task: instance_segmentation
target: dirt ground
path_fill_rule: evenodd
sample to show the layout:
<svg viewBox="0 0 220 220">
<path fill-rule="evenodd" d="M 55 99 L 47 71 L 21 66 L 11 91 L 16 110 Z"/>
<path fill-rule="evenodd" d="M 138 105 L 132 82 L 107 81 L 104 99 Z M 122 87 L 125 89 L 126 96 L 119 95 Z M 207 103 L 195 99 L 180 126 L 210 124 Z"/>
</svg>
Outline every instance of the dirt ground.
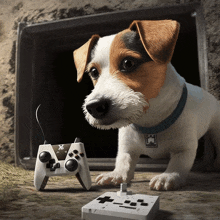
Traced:
<svg viewBox="0 0 220 220">
<path fill-rule="evenodd" d="M 85 191 L 78 182 L 75 176 L 67 176 L 50 178 L 45 190 L 41 192 L 36 191 L 33 185 L 34 171 L 29 171 L 1 162 L 0 165 L 1 169 L 0 174 L 0 220 L 10 219 L 17 220 L 17 219 L 30 220 L 40 219 L 45 220 L 59 220 L 63 219 L 68 220 L 81 220 L 81 207 L 105 192 L 114 192 L 119 191 L 119 187 L 112 186 L 106 187 L 96 186 L 94 181 L 96 177 L 100 172 L 96 171 L 91 171 L 92 185 L 90 191 Z M 149 189 L 149 180 L 158 173 L 152 172 L 136 172 L 134 178 L 128 188 L 128 190 L 134 193 L 153 195 L 160 196 L 160 209 L 156 216 L 155 220 L 172 220 L 177 219 L 192 220 L 196 219 L 205 220 L 215 220 L 220 219 L 220 177 L 219 173 L 207 172 L 209 173 L 199 173 L 191 172 L 187 181 L 187 185 L 178 191 L 158 192 Z"/>
</svg>

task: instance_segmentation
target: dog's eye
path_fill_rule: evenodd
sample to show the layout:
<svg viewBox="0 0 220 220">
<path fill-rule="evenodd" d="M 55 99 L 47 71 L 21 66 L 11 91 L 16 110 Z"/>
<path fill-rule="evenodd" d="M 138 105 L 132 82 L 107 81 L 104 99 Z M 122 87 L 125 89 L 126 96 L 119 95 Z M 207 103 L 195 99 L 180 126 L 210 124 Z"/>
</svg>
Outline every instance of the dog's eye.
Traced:
<svg viewBox="0 0 220 220">
<path fill-rule="evenodd" d="M 97 78 L 98 80 L 99 74 L 98 70 L 94 67 L 90 69 L 90 73 L 89 71 L 91 77 L 96 80 Z"/>
<path fill-rule="evenodd" d="M 137 66 L 137 62 L 136 59 L 135 59 L 131 57 L 126 57 L 128 58 L 123 59 L 120 66 L 120 71 L 125 72 L 131 72 L 135 70 Z"/>
</svg>

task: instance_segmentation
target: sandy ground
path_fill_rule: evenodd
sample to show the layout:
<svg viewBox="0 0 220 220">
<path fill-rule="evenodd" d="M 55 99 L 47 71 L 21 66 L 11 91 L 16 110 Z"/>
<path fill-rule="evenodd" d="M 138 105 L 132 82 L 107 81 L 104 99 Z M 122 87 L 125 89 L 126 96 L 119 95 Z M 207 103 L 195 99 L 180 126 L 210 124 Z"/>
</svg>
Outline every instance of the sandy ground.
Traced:
<svg viewBox="0 0 220 220">
<path fill-rule="evenodd" d="M 0 220 L 13 219 L 35 220 L 39 219 L 50 220 L 70 219 L 79 220 L 81 215 L 81 207 L 106 192 L 114 192 L 119 191 L 119 187 L 112 186 L 106 187 L 95 186 L 95 178 L 101 172 L 95 171 L 91 171 L 92 185 L 90 191 L 85 191 L 74 176 L 67 176 L 50 178 L 44 191 L 39 192 L 34 188 L 33 183 L 34 172 L 25 170 L 21 168 L 16 168 L 11 165 L 0 163 L 1 170 L 0 175 L 1 186 L 0 187 Z M 177 191 L 167 191 L 158 192 L 149 189 L 149 180 L 158 173 L 152 172 L 136 172 L 134 178 L 128 188 L 128 190 L 134 193 L 160 196 L 160 209 L 155 219 L 158 220 L 172 220 L 176 219 L 193 220 L 195 219 L 214 220 L 220 219 L 220 177 L 218 173 L 199 173 L 191 172 L 188 179 L 186 186 Z"/>
</svg>

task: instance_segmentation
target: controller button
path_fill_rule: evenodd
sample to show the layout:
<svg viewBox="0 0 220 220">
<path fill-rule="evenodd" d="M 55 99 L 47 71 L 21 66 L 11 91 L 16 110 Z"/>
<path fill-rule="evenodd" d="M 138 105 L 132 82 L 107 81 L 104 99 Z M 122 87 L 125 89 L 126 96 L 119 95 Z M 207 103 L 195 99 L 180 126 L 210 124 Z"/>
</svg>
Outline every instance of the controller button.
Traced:
<svg viewBox="0 0 220 220">
<path fill-rule="evenodd" d="M 141 203 L 141 206 L 148 206 L 148 203 Z"/>
<path fill-rule="evenodd" d="M 118 203 L 114 202 L 113 204 L 119 205 L 123 205 L 123 203 Z"/>
<path fill-rule="evenodd" d="M 133 202 L 129 204 L 132 206 L 136 206 L 138 204 L 134 202 Z"/>
<path fill-rule="evenodd" d="M 144 200 L 142 199 L 138 199 L 137 202 L 142 202 L 143 204 Z"/>
<path fill-rule="evenodd" d="M 78 151 L 76 150 L 72 151 L 76 154 L 78 154 Z"/>
<path fill-rule="evenodd" d="M 52 163 L 48 163 L 48 168 L 52 168 L 53 166 L 53 164 Z"/>
<path fill-rule="evenodd" d="M 54 164 L 55 163 L 55 159 L 53 159 L 49 160 L 50 165 L 51 164 Z"/>
<path fill-rule="evenodd" d="M 54 166 L 54 168 L 60 168 L 60 163 L 56 163 Z"/>
<path fill-rule="evenodd" d="M 100 200 L 99 204 L 100 203 L 111 202 L 115 199 L 110 199 L 110 196 L 106 196 L 102 198 L 101 197 L 96 200 Z"/>
<path fill-rule="evenodd" d="M 49 152 L 45 151 L 44 151 L 40 153 L 39 156 L 39 160 L 43 163 L 44 163 L 48 162 L 51 158 L 51 154 Z"/>
<path fill-rule="evenodd" d="M 125 203 L 130 203 L 132 201 L 128 200 L 125 200 L 124 204 Z"/>
<path fill-rule="evenodd" d="M 77 159 L 81 158 L 77 155 L 75 155 L 75 158 Z"/>
<path fill-rule="evenodd" d="M 54 171 L 58 168 L 60 168 L 60 163 L 56 163 L 54 166 L 50 167 L 50 171 Z"/>
<path fill-rule="evenodd" d="M 73 155 L 73 153 L 69 153 L 69 156 L 72 157 Z"/>
<path fill-rule="evenodd" d="M 80 153 L 80 156 L 83 157 L 84 157 L 84 153 Z"/>
<path fill-rule="evenodd" d="M 65 168 L 69 171 L 71 172 L 76 170 L 78 167 L 78 162 L 74 159 L 69 159 L 65 164 Z"/>
</svg>

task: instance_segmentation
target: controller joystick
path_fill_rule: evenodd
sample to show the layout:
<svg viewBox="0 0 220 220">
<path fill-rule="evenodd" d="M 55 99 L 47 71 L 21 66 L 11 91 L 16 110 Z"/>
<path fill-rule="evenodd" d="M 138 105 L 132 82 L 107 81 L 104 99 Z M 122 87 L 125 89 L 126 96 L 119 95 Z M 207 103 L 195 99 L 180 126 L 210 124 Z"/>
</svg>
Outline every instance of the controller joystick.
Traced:
<svg viewBox="0 0 220 220">
<path fill-rule="evenodd" d="M 78 167 L 78 162 L 74 159 L 70 159 L 65 163 L 65 167 L 68 171 L 72 172 L 75 171 Z"/>
<path fill-rule="evenodd" d="M 48 162 L 51 158 L 51 154 L 49 152 L 45 151 L 44 151 L 40 153 L 39 156 L 39 160 L 43 163 L 44 163 Z"/>
<path fill-rule="evenodd" d="M 84 145 L 77 137 L 74 143 L 53 145 L 49 144 L 40 145 L 38 151 L 36 163 L 35 168 L 34 180 L 34 184 L 37 190 L 43 190 L 45 187 L 50 176 L 72 175 L 76 176 L 80 183 L 85 189 L 89 190 L 91 186 L 91 178 Z"/>
</svg>

